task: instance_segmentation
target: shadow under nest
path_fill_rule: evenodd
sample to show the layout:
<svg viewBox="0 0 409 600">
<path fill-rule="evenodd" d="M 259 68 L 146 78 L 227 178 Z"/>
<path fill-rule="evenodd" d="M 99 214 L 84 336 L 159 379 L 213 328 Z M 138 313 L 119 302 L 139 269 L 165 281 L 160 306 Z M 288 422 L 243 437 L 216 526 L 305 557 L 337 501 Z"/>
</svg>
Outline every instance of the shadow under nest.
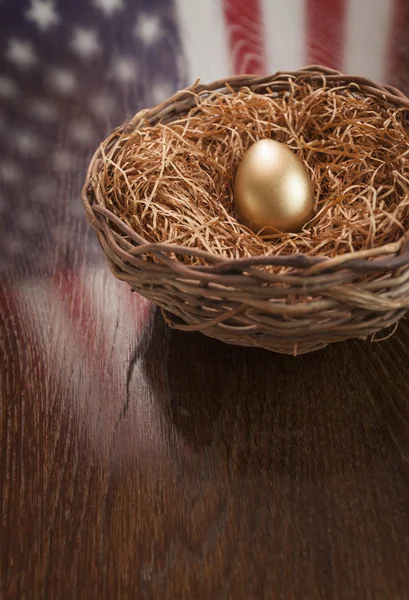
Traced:
<svg viewBox="0 0 409 600">
<path fill-rule="evenodd" d="M 144 373 L 164 418 L 171 445 L 173 429 L 180 434 L 198 458 L 213 448 L 219 461 L 226 464 L 235 476 L 253 469 L 261 473 L 313 480 L 318 477 L 342 475 L 351 470 L 365 468 L 384 458 L 383 444 L 379 443 L 384 434 L 378 411 L 374 409 L 373 400 L 382 389 L 381 380 L 377 381 L 375 364 L 369 359 L 367 346 L 358 340 L 330 346 L 319 353 L 308 354 L 294 361 L 292 357 L 272 354 L 264 350 L 239 347 L 226 348 L 224 344 L 200 334 L 185 334 L 168 328 L 159 311 L 154 310 L 152 321 L 135 353 L 135 358 L 141 360 Z M 328 434 L 331 440 L 333 459 L 328 461 Z M 355 374 L 351 374 L 350 355 L 354 354 Z M 383 411 L 389 414 L 388 402 L 384 402 Z M 384 353 L 388 351 L 388 342 L 382 345 Z"/>
</svg>

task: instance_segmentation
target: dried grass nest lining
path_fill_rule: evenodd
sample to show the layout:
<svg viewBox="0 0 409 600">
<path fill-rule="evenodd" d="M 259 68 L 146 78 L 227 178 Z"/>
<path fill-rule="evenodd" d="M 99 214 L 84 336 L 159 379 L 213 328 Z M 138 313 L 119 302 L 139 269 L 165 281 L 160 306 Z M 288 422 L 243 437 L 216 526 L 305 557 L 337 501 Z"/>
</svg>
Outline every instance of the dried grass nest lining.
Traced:
<svg viewBox="0 0 409 600">
<path fill-rule="evenodd" d="M 147 125 L 131 134 L 124 134 L 114 150 L 104 155 L 105 169 L 101 170 L 101 187 L 105 205 L 148 241 L 199 248 L 227 258 L 300 253 L 330 257 L 382 245 L 399 239 L 409 226 L 409 135 L 406 122 L 407 111 L 387 104 L 376 98 L 361 95 L 347 86 L 333 88 L 313 86 L 302 81 L 293 83 L 290 92 L 260 95 L 245 88 L 227 95 L 219 92 L 194 96 L 196 106 L 187 114 L 168 124 Z M 265 138 L 271 138 L 287 144 L 305 163 L 314 185 L 316 217 L 300 234 L 278 234 L 269 238 L 259 237 L 236 220 L 233 201 L 233 183 L 236 170 L 245 151 L 256 141 Z M 192 264 L 200 262 L 195 258 L 178 257 Z"/>
</svg>

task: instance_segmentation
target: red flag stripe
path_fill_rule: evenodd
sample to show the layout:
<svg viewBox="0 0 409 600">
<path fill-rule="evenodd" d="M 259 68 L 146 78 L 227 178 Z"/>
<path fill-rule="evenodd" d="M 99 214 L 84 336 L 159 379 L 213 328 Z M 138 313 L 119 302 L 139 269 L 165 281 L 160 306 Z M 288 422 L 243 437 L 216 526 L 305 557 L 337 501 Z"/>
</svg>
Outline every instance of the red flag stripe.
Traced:
<svg viewBox="0 0 409 600">
<path fill-rule="evenodd" d="M 307 0 L 307 52 L 309 64 L 321 64 L 330 68 L 342 70 L 345 39 L 346 0 Z"/>
<path fill-rule="evenodd" d="M 389 46 L 388 57 L 384 81 L 389 84 L 403 88 L 404 93 L 408 93 L 408 82 L 403 80 L 402 76 L 405 72 L 405 68 L 408 62 L 409 55 L 406 42 L 407 32 L 407 26 L 409 18 L 409 10 L 405 0 L 394 0 L 392 22 L 389 34 Z"/>
<path fill-rule="evenodd" d="M 87 416 L 88 427 L 92 437 L 108 457 L 115 430 L 125 400 L 127 383 L 123 364 L 128 364 L 136 343 L 140 342 L 144 328 L 148 325 L 151 305 L 139 295 L 132 293 L 127 285 L 118 281 L 104 270 L 95 269 L 80 275 L 69 272 L 58 274 L 50 287 L 50 302 L 55 305 L 58 312 L 60 332 L 57 355 L 53 357 L 54 363 L 62 365 L 71 376 L 62 378 L 61 382 L 65 393 L 70 395 L 75 388 L 78 398 L 85 400 L 81 408 Z"/>
<path fill-rule="evenodd" d="M 132 294 L 128 286 L 116 280 L 109 273 L 107 282 L 105 274 L 96 269 L 93 274 L 87 273 L 88 281 L 74 273 L 60 273 L 54 282 L 55 290 L 61 301 L 70 331 L 71 344 L 80 344 L 81 355 L 85 357 L 87 370 L 91 373 L 95 372 L 96 362 L 105 365 L 105 369 L 97 369 L 103 379 L 100 383 L 108 388 L 118 389 L 118 382 L 112 386 L 112 379 L 118 371 L 118 365 L 129 356 L 123 356 L 124 350 L 128 354 L 131 350 L 131 342 L 139 339 L 145 326 L 149 322 L 150 305 L 146 300 L 136 294 Z M 112 343 L 116 344 L 116 349 L 120 352 L 115 352 Z M 92 276 L 94 280 L 89 281 Z"/>
<path fill-rule="evenodd" d="M 259 0 L 224 0 L 224 13 L 226 24 L 232 63 L 234 74 L 262 74 L 266 73 L 266 65 L 264 41 L 264 34 L 262 24 L 262 13 Z"/>
</svg>

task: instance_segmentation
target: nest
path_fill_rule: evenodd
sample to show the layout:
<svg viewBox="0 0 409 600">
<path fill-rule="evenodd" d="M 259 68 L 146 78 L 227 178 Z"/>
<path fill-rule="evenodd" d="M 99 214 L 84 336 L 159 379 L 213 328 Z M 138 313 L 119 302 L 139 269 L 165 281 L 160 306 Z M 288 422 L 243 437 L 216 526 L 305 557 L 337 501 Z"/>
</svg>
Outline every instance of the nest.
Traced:
<svg viewBox="0 0 409 600">
<path fill-rule="evenodd" d="M 200 330 L 231 343 L 261 346 L 281 352 L 294 353 L 310 351 L 335 340 L 366 336 L 397 322 L 409 305 L 406 289 L 406 234 L 409 223 L 409 141 L 408 120 L 409 100 L 398 90 L 319 67 L 263 78 L 242 77 L 206 86 L 195 85 L 154 108 L 143 112 L 117 130 L 100 146 L 91 163 L 82 198 L 90 221 L 96 230 L 114 274 L 163 308 L 165 317 L 174 328 Z M 315 218 L 298 234 L 257 235 L 238 221 L 234 209 L 233 186 L 235 173 L 244 153 L 254 142 L 267 137 L 287 144 L 306 165 L 315 189 Z"/>
</svg>

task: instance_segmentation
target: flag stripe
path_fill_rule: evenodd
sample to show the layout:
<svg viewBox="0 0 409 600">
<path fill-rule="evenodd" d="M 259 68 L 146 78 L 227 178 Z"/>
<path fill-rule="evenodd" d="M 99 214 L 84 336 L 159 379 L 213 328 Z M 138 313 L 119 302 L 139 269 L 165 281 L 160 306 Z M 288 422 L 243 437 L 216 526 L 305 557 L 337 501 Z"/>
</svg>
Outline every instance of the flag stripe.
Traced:
<svg viewBox="0 0 409 600">
<path fill-rule="evenodd" d="M 385 82 L 395 86 L 402 86 L 405 93 L 408 93 L 408 91 L 402 77 L 405 72 L 405 68 L 408 61 L 408 55 L 406 39 L 407 35 L 407 23 L 409 14 L 409 10 L 407 6 L 406 0 L 394 0 L 392 23 L 389 32 L 387 61 L 385 77 Z"/>
<path fill-rule="evenodd" d="M 179 24 L 179 30 L 186 63 L 189 85 L 199 78 L 205 84 L 232 74 L 232 70 L 228 40 L 226 34 L 223 6 L 220 0 L 201 0 L 197 2 L 190 0 L 175 0 Z"/>
<path fill-rule="evenodd" d="M 261 11 L 259 0 L 224 0 L 224 12 L 227 28 L 227 33 L 229 41 L 232 66 L 235 74 L 264 74 L 266 70 L 265 56 L 261 15 Z"/>
<path fill-rule="evenodd" d="M 305 1 L 303 0 L 269 0 L 262 0 L 263 13 L 264 33 L 266 43 L 267 67 L 269 72 L 274 72 L 278 70 L 291 70 L 298 69 L 305 65 L 306 60 L 305 43 L 306 38 L 305 33 L 306 26 L 305 7 Z"/>
<path fill-rule="evenodd" d="M 321 64 L 328 67 L 340 70 L 342 68 L 344 47 L 345 33 L 346 0 L 315 0 L 307 0 L 307 27 L 308 49 L 308 64 Z"/>
<path fill-rule="evenodd" d="M 382 0 L 382 2 L 374 2 L 374 0 L 349 0 L 347 11 L 346 44 L 345 56 L 343 69 L 346 73 L 363 75 L 380 83 L 384 83 L 386 78 L 389 33 L 392 25 L 394 8 L 393 0 Z"/>
<path fill-rule="evenodd" d="M 125 395 L 126 385 L 123 365 L 127 363 L 134 348 L 141 340 L 143 329 L 149 323 L 150 303 L 136 294 L 132 294 L 126 285 L 117 281 L 105 270 L 84 271 L 80 277 L 70 272 L 62 273 L 52 280 L 34 280 L 20 284 L 14 295 L 19 301 L 19 313 L 24 322 L 32 324 L 34 345 L 39 348 L 53 377 L 53 385 L 57 385 L 64 397 L 75 397 L 81 401 L 75 408 L 85 412 L 88 427 L 92 432 L 92 438 L 108 452 L 115 425 L 118 419 Z M 103 408 L 104 418 L 104 436 L 98 435 L 102 394 L 107 401 Z"/>
</svg>

